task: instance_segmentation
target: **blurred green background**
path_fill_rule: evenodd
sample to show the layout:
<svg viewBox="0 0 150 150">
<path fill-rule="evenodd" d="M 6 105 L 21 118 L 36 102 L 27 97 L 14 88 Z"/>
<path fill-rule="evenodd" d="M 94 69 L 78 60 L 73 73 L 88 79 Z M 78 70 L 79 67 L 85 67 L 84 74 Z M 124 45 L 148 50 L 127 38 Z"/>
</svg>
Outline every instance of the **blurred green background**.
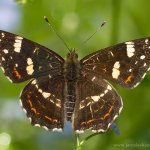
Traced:
<svg viewBox="0 0 150 150">
<path fill-rule="evenodd" d="M 18 34 L 48 47 L 58 53 L 64 58 L 68 50 L 52 30 L 48 26 L 42 17 L 46 15 L 55 28 L 70 47 L 76 48 L 80 58 L 85 56 L 90 53 L 102 48 L 115 44 L 133 39 L 150 36 L 150 1 L 148 0 L 101 0 L 62 0 L 58 1 L 54 0 L 31 0 L 24 4 L 19 4 L 11 0 L 0 0 L 0 30 L 4 30 Z M 52 133 L 48 132 L 43 129 L 31 126 L 29 121 L 22 110 L 19 101 L 19 95 L 21 90 L 27 83 L 17 84 L 11 84 L 4 76 L 0 69 L 0 150 L 62 150 L 73 150 L 76 146 L 76 139 L 69 124 L 68 123 L 64 133 Z M 98 135 L 90 140 L 83 146 L 83 150 L 96 150 L 145 149 L 150 149 L 150 76 L 149 72 L 143 81 L 137 88 L 130 90 L 121 88 L 120 86 L 114 85 L 118 92 L 122 97 L 124 104 L 123 111 L 115 122 L 119 128 L 121 133 L 120 135 L 116 135 L 111 128 L 107 133 Z M 84 45 L 80 46 L 82 42 L 90 36 L 100 25 L 103 21 L 107 21 L 107 24 L 93 37 Z"/>
</svg>

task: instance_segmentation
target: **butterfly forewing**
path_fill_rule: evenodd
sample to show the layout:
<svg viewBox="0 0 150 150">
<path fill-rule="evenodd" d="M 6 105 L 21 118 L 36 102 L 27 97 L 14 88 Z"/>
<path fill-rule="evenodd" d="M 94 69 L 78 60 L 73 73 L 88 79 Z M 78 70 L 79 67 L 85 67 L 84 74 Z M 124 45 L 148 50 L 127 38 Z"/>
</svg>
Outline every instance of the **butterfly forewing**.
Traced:
<svg viewBox="0 0 150 150">
<path fill-rule="evenodd" d="M 88 77 L 88 78 L 83 77 L 78 81 L 77 86 L 77 99 L 74 114 L 73 120 L 74 130 L 79 133 L 81 133 L 85 131 L 83 130 L 90 129 L 94 132 L 105 132 L 108 128 L 118 116 L 121 111 L 122 107 L 122 102 L 121 98 L 118 94 L 109 83 L 102 79 L 99 79 L 95 78 L 92 82 L 92 77 Z"/>
<path fill-rule="evenodd" d="M 54 52 L 36 43 L 19 36 L 14 34 L 9 33 L 4 31 L 0 31 L 0 64 L 6 76 L 13 82 L 20 82 L 24 81 L 28 79 L 35 78 L 39 76 L 49 75 L 51 77 L 62 74 L 62 70 L 64 61 L 64 59 L 62 58 Z"/>
<path fill-rule="evenodd" d="M 63 95 L 64 91 L 63 90 L 64 85 L 64 81 L 63 77 L 59 76 L 52 79 L 49 78 L 49 76 L 45 76 L 32 80 L 23 90 L 21 96 L 21 103 L 27 115 L 31 120 L 32 125 L 44 127 L 46 129 L 55 131 L 54 130 L 60 131 L 63 129 L 64 125 L 64 119 L 65 121 L 64 112 L 64 99 Z"/>
<path fill-rule="evenodd" d="M 91 54 L 87 56 L 81 60 L 82 72 L 84 74 L 93 74 L 93 76 L 101 77 L 101 78 L 114 81 L 124 87 L 131 88 L 137 86 L 144 77 L 146 73 L 150 66 L 150 38 L 143 38 L 141 39 L 134 40 L 127 42 L 123 43 L 107 48 L 101 50 Z"/>
</svg>

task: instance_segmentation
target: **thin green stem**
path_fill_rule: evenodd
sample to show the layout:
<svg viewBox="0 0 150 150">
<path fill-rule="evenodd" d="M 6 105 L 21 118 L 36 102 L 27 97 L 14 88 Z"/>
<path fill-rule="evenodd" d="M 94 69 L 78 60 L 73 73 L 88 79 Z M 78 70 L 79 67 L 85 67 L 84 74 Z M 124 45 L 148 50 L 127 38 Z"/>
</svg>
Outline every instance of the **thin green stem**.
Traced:
<svg viewBox="0 0 150 150">
<path fill-rule="evenodd" d="M 77 140 L 77 146 L 76 150 L 82 150 L 80 140 L 79 134 L 76 134 Z"/>
<path fill-rule="evenodd" d="M 82 148 L 83 144 L 89 140 L 93 137 L 101 133 L 95 133 L 93 134 L 92 134 L 88 136 L 84 139 L 80 141 L 80 137 L 79 136 L 81 135 L 77 134 L 76 137 L 77 135 L 77 149 L 75 150 L 82 150 Z"/>
</svg>

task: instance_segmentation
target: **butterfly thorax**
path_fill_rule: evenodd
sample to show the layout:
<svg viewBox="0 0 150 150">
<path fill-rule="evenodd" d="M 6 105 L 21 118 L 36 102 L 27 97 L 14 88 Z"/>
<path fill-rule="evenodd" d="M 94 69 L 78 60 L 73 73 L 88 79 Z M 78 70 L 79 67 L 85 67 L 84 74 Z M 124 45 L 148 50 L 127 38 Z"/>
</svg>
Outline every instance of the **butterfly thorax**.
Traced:
<svg viewBox="0 0 150 150">
<path fill-rule="evenodd" d="M 76 52 L 74 51 L 76 50 L 70 50 L 70 51 L 67 55 L 67 56 L 64 66 L 64 76 L 66 80 L 71 81 L 75 81 L 79 78 L 80 72 L 80 65 L 78 60 L 78 56 Z"/>
<path fill-rule="evenodd" d="M 65 86 L 65 96 L 66 104 L 65 102 L 66 112 L 66 117 L 68 121 L 71 121 L 71 118 L 74 111 L 76 96 L 76 88 L 77 82 L 80 76 L 80 64 L 78 60 L 78 56 L 74 49 L 73 50 L 69 50 L 71 51 L 67 54 L 67 56 L 64 66 L 64 70 Z"/>
</svg>

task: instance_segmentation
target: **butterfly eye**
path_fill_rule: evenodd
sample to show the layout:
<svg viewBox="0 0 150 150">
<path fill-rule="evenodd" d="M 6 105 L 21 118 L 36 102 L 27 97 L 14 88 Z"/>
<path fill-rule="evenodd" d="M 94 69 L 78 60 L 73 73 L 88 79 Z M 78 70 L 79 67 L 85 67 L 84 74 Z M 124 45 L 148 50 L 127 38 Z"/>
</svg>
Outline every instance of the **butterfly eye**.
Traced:
<svg viewBox="0 0 150 150">
<path fill-rule="evenodd" d="M 75 58 L 78 58 L 78 54 L 75 53 Z"/>
<path fill-rule="evenodd" d="M 69 52 L 67 55 L 67 58 L 70 58 L 71 56 L 71 54 Z"/>
</svg>

